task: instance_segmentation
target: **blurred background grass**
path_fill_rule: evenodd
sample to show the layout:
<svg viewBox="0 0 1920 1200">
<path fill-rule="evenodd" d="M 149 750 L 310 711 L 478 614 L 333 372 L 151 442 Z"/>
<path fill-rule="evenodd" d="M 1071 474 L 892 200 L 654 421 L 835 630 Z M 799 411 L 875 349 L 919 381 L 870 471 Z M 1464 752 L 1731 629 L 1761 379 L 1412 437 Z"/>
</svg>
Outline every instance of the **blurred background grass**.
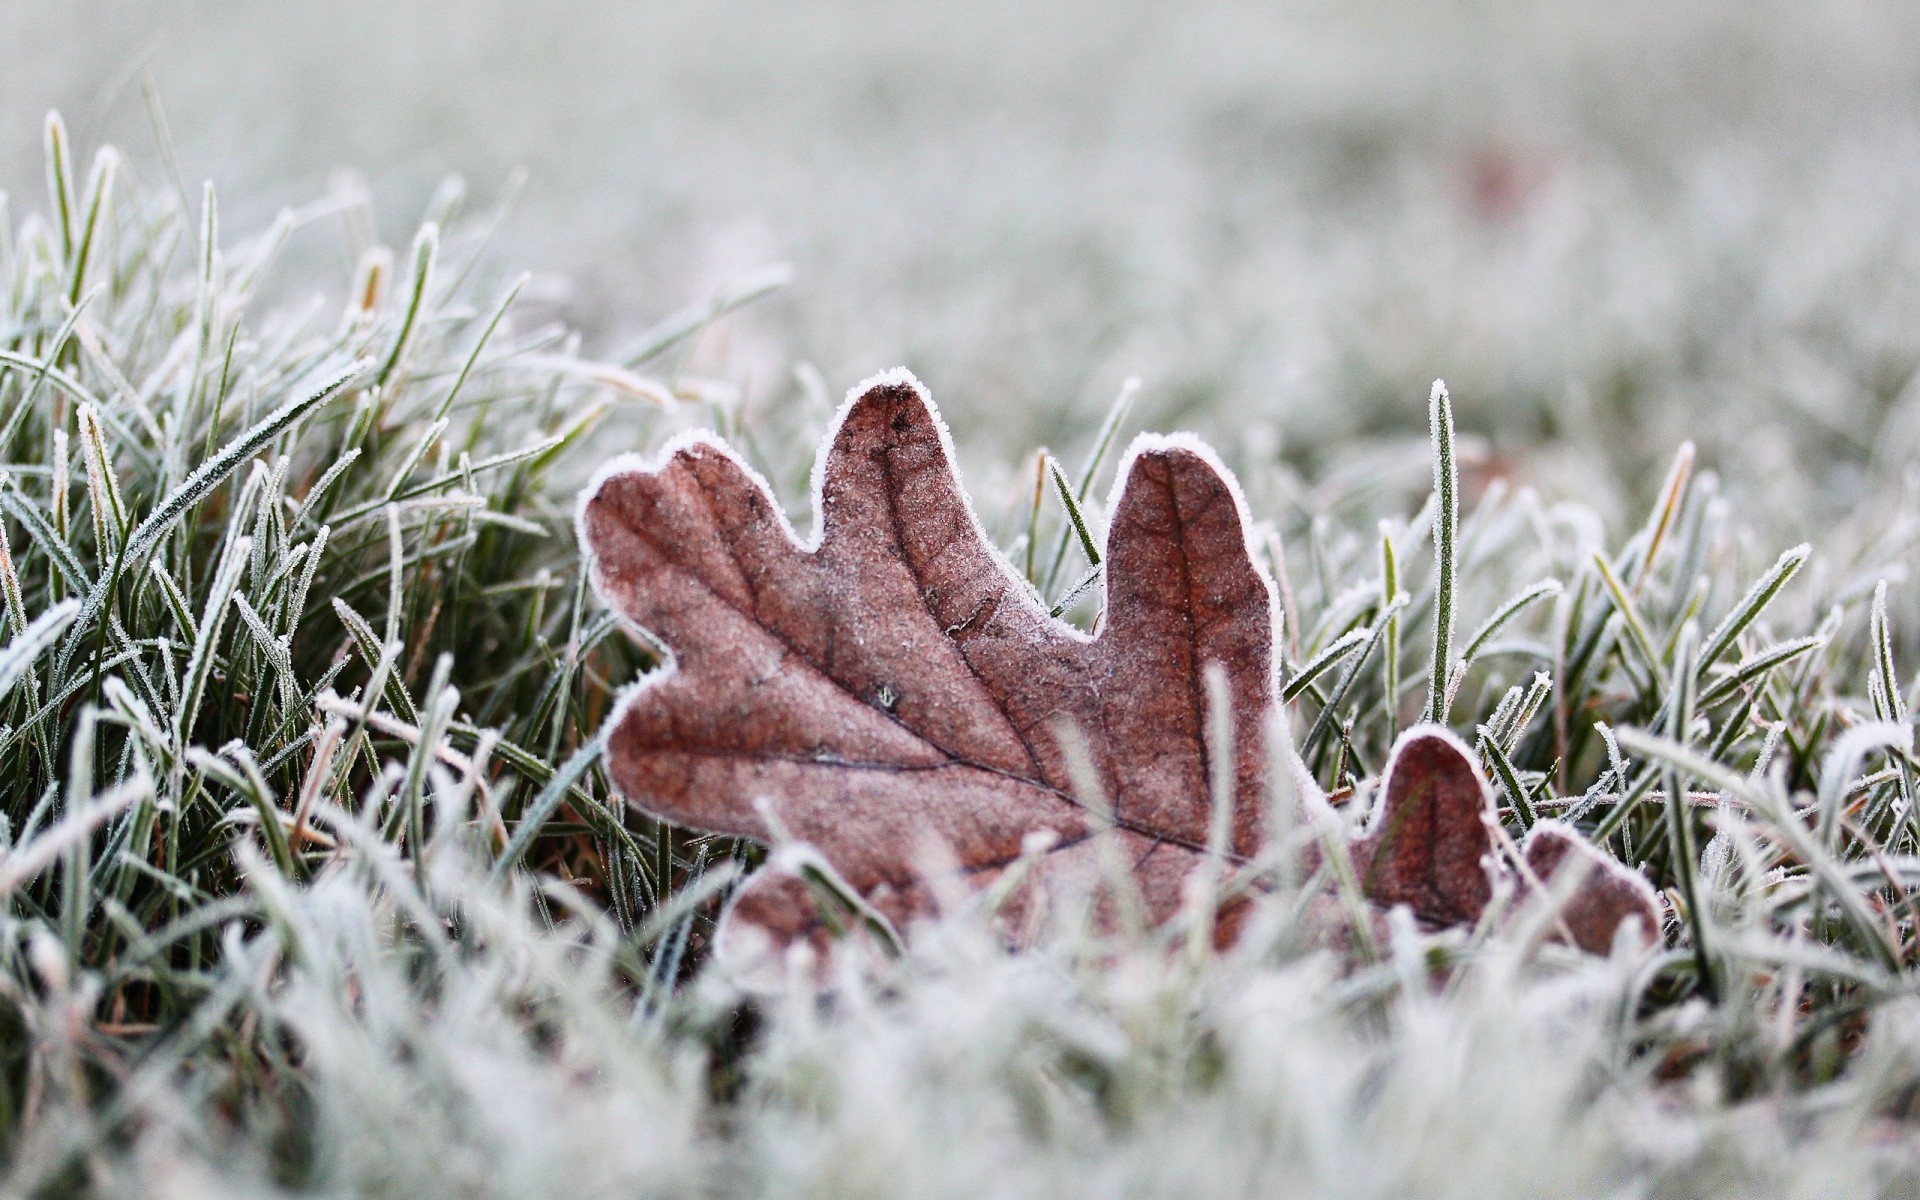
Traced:
<svg viewBox="0 0 1920 1200">
<path fill-rule="evenodd" d="M 1738 3 L 1200 2 L 519 4 L 343 1 L 303 5 L 4 1 L 11 37 L 0 53 L 0 168 L 10 180 L 38 178 L 39 113 L 60 106 L 83 145 L 113 139 L 157 174 L 141 79 L 151 77 L 177 139 L 182 177 L 220 181 L 236 229 L 364 172 L 386 239 L 403 243 L 434 185 L 451 171 L 488 196 L 528 173 L 507 256 L 541 267 L 560 316 L 607 346 L 738 274 L 773 260 L 795 264 L 796 285 L 708 336 L 699 365 L 764 397 L 790 387 L 793 362 L 816 363 L 834 394 L 881 366 L 906 362 L 932 385 L 981 470 L 1095 423 L 1123 376 L 1143 376 L 1142 423 L 1224 433 L 1243 469 L 1279 454 L 1318 475 L 1371 434 L 1418 435 L 1428 381 L 1448 377 L 1466 429 L 1489 439 L 1500 471 L 1593 501 L 1621 518 L 1685 436 L 1748 485 L 1750 510 L 1787 526 L 1816 526 L 1890 483 L 1920 434 L 1911 385 L 1920 350 L 1913 313 L 1920 274 L 1920 9 L 1876 0 Z M 348 262 L 348 237 L 308 245 Z M 1417 487 L 1425 459 L 1394 454 Z"/>
</svg>

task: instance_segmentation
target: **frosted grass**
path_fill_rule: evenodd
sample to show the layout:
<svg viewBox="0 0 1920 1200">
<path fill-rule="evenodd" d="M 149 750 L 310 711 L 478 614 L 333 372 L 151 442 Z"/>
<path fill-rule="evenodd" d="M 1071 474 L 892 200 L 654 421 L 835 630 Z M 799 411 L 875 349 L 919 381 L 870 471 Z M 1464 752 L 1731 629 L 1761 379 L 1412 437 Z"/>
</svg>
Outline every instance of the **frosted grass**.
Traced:
<svg viewBox="0 0 1920 1200">
<path fill-rule="evenodd" d="M 716 374 L 710 353 L 784 275 L 723 288 L 620 351 L 566 327 L 496 261 L 497 211 L 449 184 L 396 250 L 372 239 L 330 273 L 313 268 L 307 242 L 366 222 L 365 204 L 320 200 L 234 236 L 211 189 L 192 196 L 134 154 L 94 157 L 51 121 L 45 201 L 14 193 L 0 228 L 0 680 L 0 1184 L 16 1194 L 721 1195 L 1493 1194 L 1897 1194 L 1912 1190 L 1920 824 L 1912 807 L 1912 495 L 1884 472 L 1810 544 L 1749 493 L 1776 485 L 1672 440 L 1633 514 L 1603 512 L 1578 473 L 1508 480 L 1469 430 L 1507 428 L 1517 410 L 1458 386 L 1428 448 L 1359 439 L 1325 468 L 1240 448 L 1240 466 L 1285 611 L 1283 680 L 1305 770 L 1359 823 L 1391 738 L 1432 702 L 1481 741 L 1513 831 L 1534 817 L 1571 819 L 1663 888 L 1674 918 L 1652 958 L 1579 959 L 1546 942 L 1546 910 L 1435 936 L 1394 919 L 1371 957 L 1329 951 L 1327 888 L 1285 852 L 1338 832 L 1298 824 L 1277 853 L 1193 900 L 1266 892 L 1246 939 L 1225 955 L 1176 944 L 1202 910 L 1157 933 L 1100 934 L 1068 903 L 1031 953 L 1011 956 L 967 905 L 912 935 L 902 956 L 837 955 L 830 993 L 751 991 L 704 960 L 716 907 L 756 851 L 655 826 L 622 810 L 598 765 L 600 723 L 617 688 L 657 660 L 589 602 L 567 527 L 576 483 L 612 452 L 652 448 L 696 423 L 718 428 L 792 500 L 832 401 L 804 363 L 752 386 Z M 1067 428 L 1062 459 L 1092 464 L 1076 484 L 1023 445 L 979 491 L 985 524 L 1071 620 L 1091 617 L 1104 447 L 1169 407 L 1179 381 L 1149 376 L 1100 422 Z"/>
</svg>

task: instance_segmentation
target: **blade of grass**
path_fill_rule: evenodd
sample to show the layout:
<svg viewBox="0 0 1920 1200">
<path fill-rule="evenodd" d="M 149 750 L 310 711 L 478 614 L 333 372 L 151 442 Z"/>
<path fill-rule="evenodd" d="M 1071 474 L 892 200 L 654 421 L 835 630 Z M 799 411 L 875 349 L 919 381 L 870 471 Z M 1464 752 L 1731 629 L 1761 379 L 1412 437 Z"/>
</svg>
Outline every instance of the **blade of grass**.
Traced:
<svg viewBox="0 0 1920 1200">
<path fill-rule="evenodd" d="M 1457 578 L 1456 546 L 1459 522 L 1458 475 L 1455 459 L 1453 412 L 1450 397 L 1443 382 L 1435 381 L 1430 396 L 1430 424 L 1433 453 L 1435 511 L 1433 531 L 1435 554 L 1435 597 L 1432 654 L 1429 670 L 1426 721 L 1444 725 L 1447 720 L 1447 687 L 1452 671 L 1451 642 L 1455 617 Z"/>
</svg>

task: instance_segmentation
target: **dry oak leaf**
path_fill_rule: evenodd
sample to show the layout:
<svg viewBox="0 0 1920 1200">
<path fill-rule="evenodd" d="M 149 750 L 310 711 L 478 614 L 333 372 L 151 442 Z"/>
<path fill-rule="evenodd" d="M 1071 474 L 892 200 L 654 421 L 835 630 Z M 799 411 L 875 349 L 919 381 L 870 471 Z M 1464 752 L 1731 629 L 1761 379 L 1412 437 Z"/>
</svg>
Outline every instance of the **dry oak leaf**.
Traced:
<svg viewBox="0 0 1920 1200">
<path fill-rule="evenodd" d="M 583 494 L 578 522 L 595 589 L 607 604 L 671 652 L 672 662 L 629 689 L 609 719 L 608 772 L 627 801 L 672 823 L 771 842 L 780 831 L 812 846 L 848 885 L 898 928 L 934 906 L 917 864 L 929 838 L 947 847 L 971 882 L 982 885 L 1018 860 L 1030 834 L 1051 836 L 1038 879 L 1093 870 L 1099 820 L 1076 798 L 1062 730 L 1082 734 L 1149 919 L 1161 921 L 1179 908 L 1184 878 L 1204 858 L 1210 805 L 1204 670 L 1216 663 L 1226 681 L 1232 715 L 1234 804 L 1227 858 L 1244 863 L 1259 847 L 1267 781 L 1265 723 L 1273 705 L 1274 590 L 1249 551 L 1247 511 L 1236 484 L 1205 446 L 1190 437 L 1141 436 L 1127 452 L 1108 511 L 1106 605 L 1092 637 L 1052 618 L 986 538 L 959 483 L 948 433 L 923 388 L 904 369 L 875 377 L 852 392 L 815 467 L 816 539 L 803 545 L 762 479 L 712 434 L 677 438 L 652 462 L 629 457 L 607 464 Z M 767 869 L 739 892 L 719 935 L 722 943 L 747 931 L 777 947 L 821 932 L 805 887 L 790 875 Z M 1396 892 L 1398 876 L 1378 871 L 1386 903 L 1406 900 L 1425 921 L 1451 920 L 1457 913 Z M 1406 853 L 1411 843 L 1387 830 L 1385 843 Z"/>
<path fill-rule="evenodd" d="M 1495 880 L 1510 879 L 1518 901 L 1551 882 L 1564 869 L 1583 872 L 1558 910 L 1551 936 L 1598 955 L 1609 953 L 1618 930 L 1632 922 L 1642 944 L 1660 940 L 1663 914 L 1656 894 L 1641 875 L 1598 849 L 1569 825 L 1554 820 L 1538 820 L 1517 850 L 1518 865 L 1499 852 L 1493 791 L 1468 747 L 1444 727 L 1423 724 L 1408 731 L 1396 744 L 1381 783 L 1382 797 L 1365 832 L 1349 843 L 1348 850 L 1359 886 L 1369 903 L 1381 909 L 1405 904 L 1427 928 L 1477 923 L 1493 898 Z M 1325 804 L 1310 778 L 1298 783 L 1309 807 Z"/>
</svg>

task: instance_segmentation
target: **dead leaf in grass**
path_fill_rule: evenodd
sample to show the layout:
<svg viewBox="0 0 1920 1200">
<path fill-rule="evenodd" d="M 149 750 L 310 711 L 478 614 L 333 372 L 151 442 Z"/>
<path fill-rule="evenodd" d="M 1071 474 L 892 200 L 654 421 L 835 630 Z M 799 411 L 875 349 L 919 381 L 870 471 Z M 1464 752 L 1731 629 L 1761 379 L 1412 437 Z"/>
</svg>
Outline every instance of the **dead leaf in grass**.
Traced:
<svg viewBox="0 0 1920 1200">
<path fill-rule="evenodd" d="M 1108 512 L 1106 608 L 1092 637 L 1053 619 L 985 537 L 959 482 L 946 429 L 918 382 L 901 370 L 866 383 L 842 411 L 815 474 L 816 540 L 803 545 L 761 479 L 716 438 L 702 434 L 675 440 L 657 460 L 611 462 L 584 494 L 579 523 L 599 596 L 672 652 L 672 664 L 631 688 L 613 715 L 607 767 L 627 800 L 672 823 L 771 842 L 785 835 L 811 845 L 856 896 L 898 927 L 933 907 L 916 852 L 930 838 L 943 842 L 972 884 L 984 885 L 1016 862 L 1036 831 L 1052 839 L 1035 872 L 1041 881 L 1093 870 L 1103 820 L 1079 800 L 1067 741 L 1083 740 L 1148 920 L 1162 921 L 1179 907 L 1184 879 L 1205 856 L 1210 807 L 1205 668 L 1223 671 L 1232 715 L 1230 865 L 1251 858 L 1261 845 L 1266 779 L 1265 723 L 1273 705 L 1273 589 L 1249 551 L 1246 508 L 1231 475 L 1192 438 L 1141 436 L 1126 455 Z M 1485 785 L 1469 761 L 1466 781 L 1428 740 L 1411 739 L 1394 760 L 1379 829 L 1354 845 L 1377 903 L 1406 903 L 1429 924 L 1472 920 L 1487 901 Z M 739 892 L 722 937 L 748 926 L 777 946 L 820 933 L 805 884 L 769 870 Z"/>
<path fill-rule="evenodd" d="M 1642 942 L 1658 940 L 1661 926 L 1659 901 L 1642 876 L 1598 849 L 1569 825 L 1549 819 L 1537 822 L 1518 851 L 1525 870 L 1519 870 L 1496 848 L 1493 792 L 1468 746 L 1446 729 L 1428 724 L 1409 730 L 1396 745 L 1381 782 L 1384 793 L 1368 829 L 1348 847 L 1361 889 L 1371 904 L 1385 909 L 1403 903 L 1429 928 L 1478 922 L 1492 898 L 1496 878 L 1511 878 L 1519 901 L 1551 883 L 1563 868 L 1584 872 L 1556 914 L 1551 936 L 1596 954 L 1608 953 L 1618 927 L 1637 920 Z"/>
<path fill-rule="evenodd" d="M 1384 792 L 1370 830 L 1349 847 L 1360 886 L 1371 902 L 1384 907 L 1405 903 L 1421 921 L 1438 926 L 1475 921 L 1492 896 L 1492 846 L 1485 816 L 1490 813 L 1488 785 L 1460 742 L 1435 729 L 1415 730 L 1399 743 L 1387 767 L 1382 785 Z"/>
</svg>

